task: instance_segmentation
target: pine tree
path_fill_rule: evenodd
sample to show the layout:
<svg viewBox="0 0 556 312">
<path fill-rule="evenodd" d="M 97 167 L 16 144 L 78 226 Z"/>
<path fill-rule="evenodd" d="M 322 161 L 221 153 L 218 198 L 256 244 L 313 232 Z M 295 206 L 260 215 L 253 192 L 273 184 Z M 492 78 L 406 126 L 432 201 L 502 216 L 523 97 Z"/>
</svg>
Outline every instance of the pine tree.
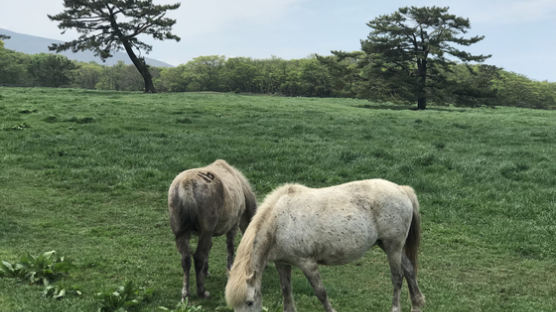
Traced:
<svg viewBox="0 0 556 312">
<path fill-rule="evenodd" d="M 361 46 L 367 57 L 368 70 L 383 77 L 388 81 L 392 81 L 407 93 L 417 100 L 418 109 L 426 109 L 427 97 L 435 84 L 442 83 L 442 71 L 450 71 L 450 66 L 455 64 L 454 58 L 464 62 L 474 61 L 482 62 L 491 55 L 474 55 L 454 47 L 453 44 L 464 46 L 469 46 L 483 39 L 485 36 L 476 36 L 469 38 L 462 37 L 470 27 L 469 20 L 448 13 L 449 7 L 412 7 L 401 8 L 389 15 L 382 15 L 372 20 L 367 24 L 372 30 L 366 40 L 361 40 Z"/>
<path fill-rule="evenodd" d="M 177 9 L 180 5 L 179 3 L 168 5 L 154 5 L 152 0 L 64 0 L 65 11 L 53 16 L 47 15 L 51 20 L 60 22 L 58 26 L 61 30 L 76 29 L 80 34 L 78 39 L 60 44 L 52 44 L 49 49 L 58 52 L 70 49 L 74 52 L 86 50 L 92 50 L 94 54 L 104 60 L 112 56 L 112 52 L 124 49 L 144 80 L 145 92 L 156 93 L 148 67 L 143 56 L 137 56 L 136 51 L 140 53 L 141 49 L 147 53 L 153 50 L 151 46 L 139 40 L 138 36 L 142 34 L 148 35 L 158 40 L 171 39 L 179 41 L 179 37 L 171 33 L 171 27 L 175 24 L 176 20 L 165 17 L 167 11 Z"/>
</svg>

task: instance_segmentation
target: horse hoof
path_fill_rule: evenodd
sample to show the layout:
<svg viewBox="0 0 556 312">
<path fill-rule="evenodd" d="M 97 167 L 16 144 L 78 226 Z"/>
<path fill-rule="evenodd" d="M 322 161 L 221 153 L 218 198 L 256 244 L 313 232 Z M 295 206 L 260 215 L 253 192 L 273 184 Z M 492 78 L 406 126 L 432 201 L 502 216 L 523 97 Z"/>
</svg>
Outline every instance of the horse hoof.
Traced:
<svg viewBox="0 0 556 312">
<path fill-rule="evenodd" d="M 209 291 L 205 291 L 203 292 L 198 294 L 198 297 L 201 298 L 208 298 L 210 297 L 210 293 Z"/>
</svg>

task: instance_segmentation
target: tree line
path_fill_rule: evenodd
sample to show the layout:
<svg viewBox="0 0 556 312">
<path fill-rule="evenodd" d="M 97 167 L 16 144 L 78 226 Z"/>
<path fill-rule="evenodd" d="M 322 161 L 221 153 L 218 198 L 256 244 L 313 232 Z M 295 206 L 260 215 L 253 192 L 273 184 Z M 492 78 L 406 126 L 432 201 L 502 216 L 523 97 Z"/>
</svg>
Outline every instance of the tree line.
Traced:
<svg viewBox="0 0 556 312">
<path fill-rule="evenodd" d="M 67 86 L 87 88 L 156 92 L 205 91 L 244 92 L 292 96 L 349 97 L 404 103 L 417 103 L 417 109 L 425 109 L 428 103 L 468 106 L 491 106 L 502 105 L 543 108 L 554 108 L 556 95 L 554 83 L 533 81 L 521 75 L 505 71 L 494 66 L 481 64 L 491 55 L 474 55 L 461 49 L 483 40 L 484 36 L 464 37 L 471 25 L 468 19 L 451 14 L 448 7 L 403 7 L 392 13 L 376 17 L 367 24 L 371 30 L 366 39 L 361 41 L 361 51 L 333 51 L 331 56 L 314 55 L 303 59 L 284 60 L 279 58 L 255 59 L 243 57 L 201 56 L 174 68 L 156 68 L 148 66 L 135 52 L 141 50 L 150 51 L 152 47 L 139 40 L 137 35 L 146 34 L 160 40 L 180 40 L 170 30 L 175 21 L 164 16 L 166 11 L 177 9 L 180 5 L 154 5 L 151 0 L 106 0 L 91 2 L 64 0 L 64 12 L 48 17 L 57 22 L 62 30 L 74 28 L 82 35 L 76 40 L 50 46 L 50 50 L 91 50 L 103 60 L 111 56 L 111 52 L 124 48 L 135 67 L 120 63 L 112 67 L 74 62 L 60 55 L 40 54 L 31 56 L 4 49 L 0 44 L 0 83 L 10 85 L 33 85 L 53 87 Z M 9 37 L 0 35 L 0 43 Z M 123 21 L 117 17 L 127 17 Z"/>
<path fill-rule="evenodd" d="M 362 52 L 337 52 L 329 56 L 313 56 L 301 59 L 286 60 L 278 58 L 254 59 L 245 57 L 201 56 L 179 66 L 168 68 L 149 67 L 155 88 L 162 92 L 207 91 L 251 93 L 290 96 L 325 97 L 349 97 L 408 104 L 414 102 L 402 85 L 392 83 L 361 64 Z M 428 100 L 436 105 L 479 106 L 512 106 L 536 108 L 556 108 L 556 83 L 534 81 L 524 76 L 489 65 L 468 65 L 461 63 L 450 66 L 443 74 L 443 86 L 438 83 Z M 12 86 L 66 87 L 126 91 L 144 91 L 144 79 L 134 66 L 121 63 L 111 66 L 72 61 L 61 55 L 51 54 L 30 55 L 5 49 L 0 43 L 0 85 Z"/>
<path fill-rule="evenodd" d="M 507 81 L 507 75 L 501 75 L 499 70 L 491 66 L 466 65 L 467 72 L 461 69 L 461 64 L 479 64 L 488 59 L 491 55 L 474 55 L 462 49 L 484 39 L 484 36 L 465 36 L 470 28 L 469 19 L 451 14 L 448 7 L 403 7 L 392 13 L 378 16 L 366 24 L 371 30 L 366 39 L 361 41 L 361 51 L 351 52 L 333 51 L 335 58 L 315 57 L 316 61 L 312 59 L 286 61 L 275 59 L 258 61 L 244 58 L 200 57 L 174 70 L 161 71 L 158 80 L 164 90 L 179 91 L 190 90 L 237 91 L 313 96 L 346 96 L 415 102 L 418 109 L 425 109 L 429 101 L 437 103 L 453 103 L 457 105 L 497 105 L 503 97 L 496 93 L 507 85 L 494 82 Z M 159 40 L 181 40 L 170 31 L 176 20 L 165 17 L 166 11 L 178 9 L 181 4 L 155 5 L 152 0 L 105 0 L 90 2 L 64 0 L 65 11 L 48 18 L 58 23 L 60 29 L 75 29 L 82 34 L 78 39 L 58 45 L 50 46 L 52 50 L 91 50 L 102 59 L 108 58 L 113 50 L 124 49 L 143 78 L 145 92 L 156 92 L 151 71 L 142 58 L 138 58 L 135 51 L 150 51 L 153 47 L 137 39 L 141 33 Z M 530 86 L 522 91 L 529 91 L 526 105 L 537 107 L 552 106 L 555 97 Z M 507 99 L 523 106 L 521 97 Z"/>
</svg>

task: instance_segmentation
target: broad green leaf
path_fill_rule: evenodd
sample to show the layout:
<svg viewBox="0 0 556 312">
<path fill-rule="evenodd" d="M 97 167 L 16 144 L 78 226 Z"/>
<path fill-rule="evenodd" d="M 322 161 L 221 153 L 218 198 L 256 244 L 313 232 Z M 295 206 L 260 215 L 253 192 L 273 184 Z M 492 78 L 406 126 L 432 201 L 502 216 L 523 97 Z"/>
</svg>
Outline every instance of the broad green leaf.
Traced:
<svg viewBox="0 0 556 312">
<path fill-rule="evenodd" d="M 66 290 L 65 289 L 61 289 L 58 294 L 53 297 L 55 299 L 60 299 L 65 296 L 66 292 Z"/>
<path fill-rule="evenodd" d="M 57 252 L 54 250 L 52 250 L 50 251 L 45 252 L 41 255 L 44 257 L 48 259 L 49 258 L 54 254 Z"/>
<path fill-rule="evenodd" d="M 13 268 L 12 264 L 6 261 L 2 261 L 2 267 L 7 269 L 10 272 L 14 272 L 14 268 Z"/>
</svg>

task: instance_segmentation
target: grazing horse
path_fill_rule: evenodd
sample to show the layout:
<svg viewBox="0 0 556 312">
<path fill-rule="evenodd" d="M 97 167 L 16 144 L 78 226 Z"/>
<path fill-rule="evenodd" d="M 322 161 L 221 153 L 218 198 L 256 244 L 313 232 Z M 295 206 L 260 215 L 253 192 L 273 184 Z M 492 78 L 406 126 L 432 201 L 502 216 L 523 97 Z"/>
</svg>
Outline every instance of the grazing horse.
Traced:
<svg viewBox="0 0 556 312">
<path fill-rule="evenodd" d="M 263 271 L 268 261 L 273 261 L 278 272 L 283 296 L 283 310 L 289 312 L 296 311 L 291 286 L 291 265 L 301 268 L 327 312 L 334 311 L 329 301 L 318 271 L 318 264 L 335 265 L 349 263 L 359 258 L 369 249 L 376 244 L 385 251 L 389 262 L 393 287 L 392 312 L 400 312 L 400 294 L 404 275 L 408 283 L 413 312 L 419 312 L 425 301 L 417 282 L 417 255 L 420 236 L 420 226 L 419 205 L 413 189 L 408 186 L 401 186 L 385 180 L 373 179 L 348 183 L 336 186 L 315 189 L 296 184 L 287 184 L 278 188 L 267 196 L 245 232 L 239 245 L 236 258 L 230 272 L 225 294 L 227 303 L 236 311 L 249 311 L 260 312 L 262 308 L 261 285 Z"/>
<path fill-rule="evenodd" d="M 169 188 L 168 201 L 171 228 L 175 236 L 176 245 L 182 257 L 181 261 L 184 274 L 182 293 L 182 301 L 189 296 L 189 273 L 191 265 L 189 242 L 192 233 L 199 236 L 197 248 L 193 256 L 196 274 L 197 292 L 199 297 L 209 297 L 209 292 L 204 289 L 204 282 L 208 272 L 208 257 L 212 244 L 212 237 L 226 234 L 228 255 L 227 262 L 228 271 L 233 263 L 234 253 L 234 239 L 238 226 L 244 232 L 256 210 L 256 198 L 246 178 L 236 169 L 223 160 L 216 160 L 215 162 L 205 167 L 186 170 L 177 175 Z"/>
</svg>

